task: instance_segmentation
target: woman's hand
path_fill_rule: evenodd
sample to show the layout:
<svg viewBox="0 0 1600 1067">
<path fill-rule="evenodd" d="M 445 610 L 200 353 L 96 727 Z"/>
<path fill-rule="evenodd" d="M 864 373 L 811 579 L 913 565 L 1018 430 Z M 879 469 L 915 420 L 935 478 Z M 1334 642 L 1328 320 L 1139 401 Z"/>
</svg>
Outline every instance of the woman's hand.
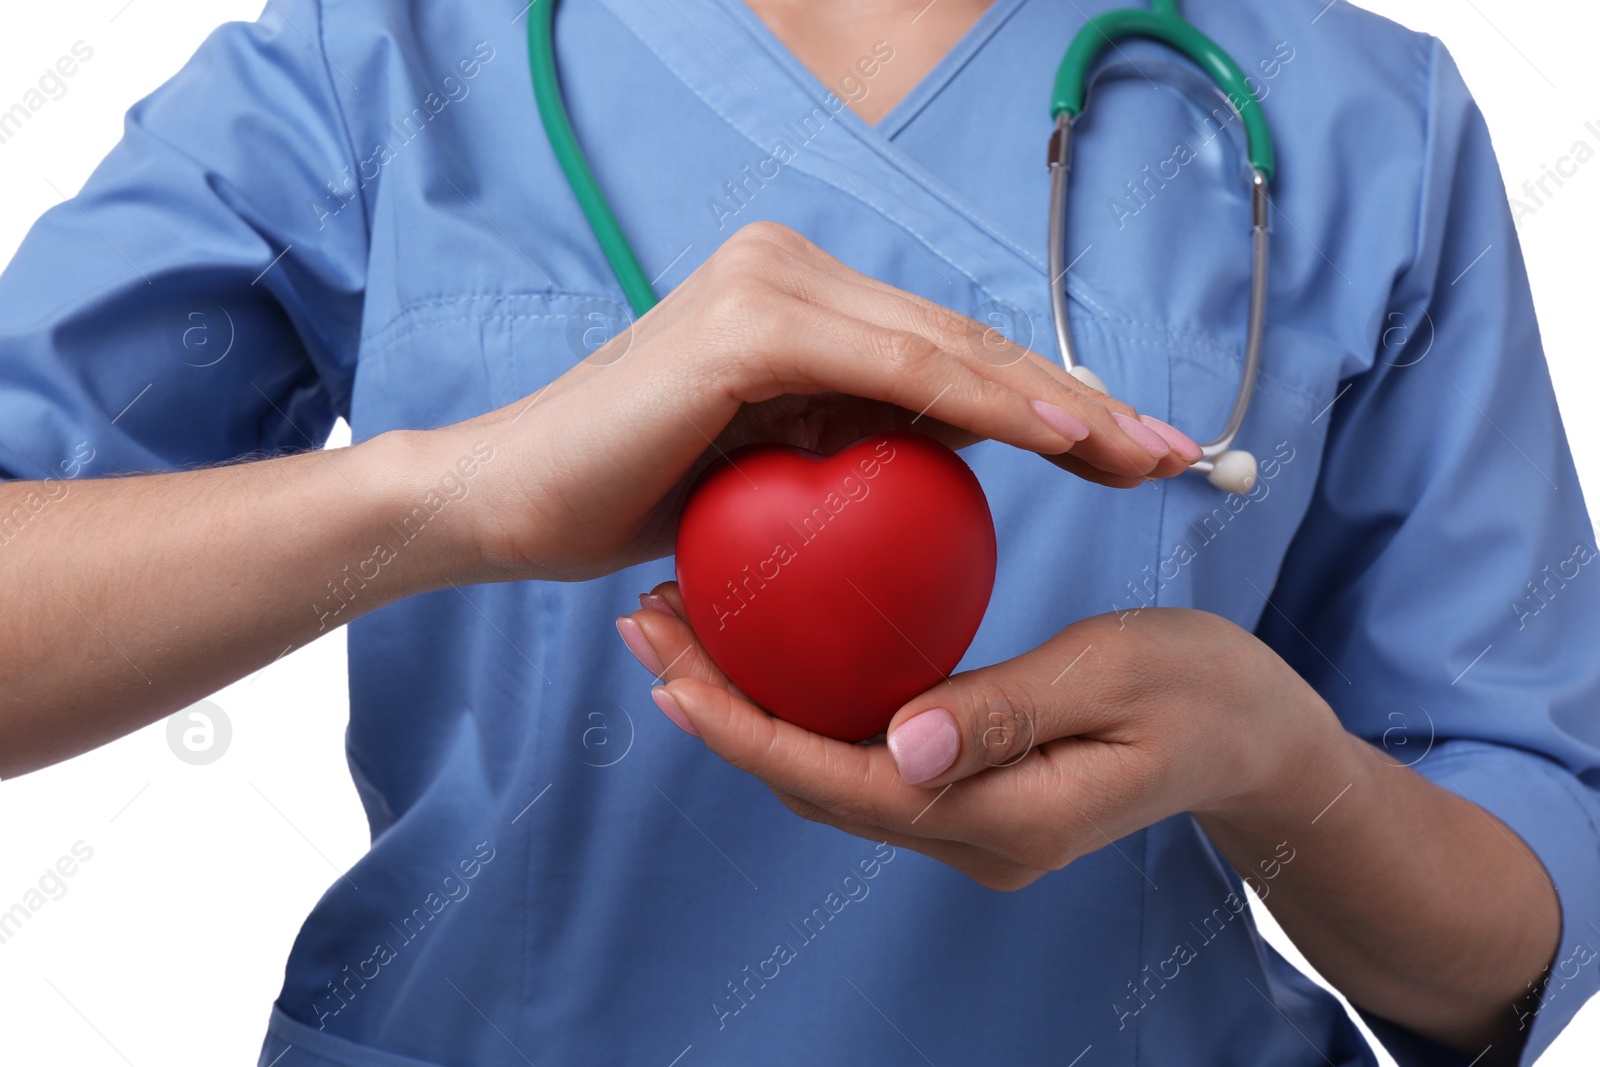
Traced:
<svg viewBox="0 0 1600 1067">
<path fill-rule="evenodd" d="M 1395 761 L 1344 730 L 1331 708 L 1281 659 L 1253 636 L 1216 615 L 1193 610 L 1152 608 L 1082 619 L 1033 651 L 1003 663 L 953 676 L 900 708 L 889 725 L 888 744 L 855 745 L 827 739 L 765 714 L 742 697 L 710 661 L 685 622 L 675 583 L 640 598 L 644 609 L 618 620 L 619 632 L 643 664 L 666 683 L 653 690 L 661 710 L 720 756 L 764 781 L 793 812 L 860 836 L 920 851 L 995 889 L 1014 890 L 1168 816 L 1187 811 L 1258 894 L 1317 971 L 1355 1004 L 1487 1064 L 1514 1062 L 1526 1032 L 1530 988 L 1552 961 L 1561 929 L 1560 905 L 1546 871 L 1523 841 L 1490 813 Z"/>
<path fill-rule="evenodd" d="M 1084 478 L 1121 488 L 1179 473 L 1200 454 L 1192 440 L 1155 419 L 1140 420 L 1129 406 L 1085 387 L 1054 364 L 947 309 L 857 273 L 786 227 L 759 222 L 742 228 L 652 311 L 534 396 L 440 432 L 445 450 L 486 437 L 498 458 L 475 485 L 475 530 L 489 567 L 503 577 L 584 579 L 669 553 L 676 517 L 693 476 L 720 455 L 749 442 L 779 442 L 827 452 L 871 433 L 903 428 L 923 432 L 955 448 L 987 437 L 1039 453 Z"/>
<path fill-rule="evenodd" d="M 1344 733 L 1330 709 L 1288 666 L 1256 638 L 1216 615 L 1182 609 L 1155 609 L 1083 619 L 1029 653 L 999 664 L 954 676 L 901 707 L 890 723 L 887 746 L 836 742 L 769 716 L 745 700 L 708 658 L 685 621 L 674 582 L 645 598 L 647 608 L 618 623 L 635 654 L 666 682 L 655 690 L 658 704 L 723 758 L 762 779 L 794 812 L 872 840 L 887 840 L 945 862 L 992 889 L 1015 890 L 1111 842 L 1178 812 L 1229 815 L 1284 807 L 1307 781 L 1312 758 Z"/>
</svg>

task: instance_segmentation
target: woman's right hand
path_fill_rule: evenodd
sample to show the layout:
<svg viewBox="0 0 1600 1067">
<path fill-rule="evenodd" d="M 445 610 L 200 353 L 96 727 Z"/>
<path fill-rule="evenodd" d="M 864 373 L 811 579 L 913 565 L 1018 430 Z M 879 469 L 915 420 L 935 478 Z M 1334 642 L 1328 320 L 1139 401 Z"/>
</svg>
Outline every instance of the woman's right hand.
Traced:
<svg viewBox="0 0 1600 1067">
<path fill-rule="evenodd" d="M 987 437 L 1035 452 L 1082 478 L 1121 488 L 1176 474 L 1199 456 L 1198 446 L 1177 431 L 1085 386 L 1047 359 L 1010 343 L 966 317 L 856 272 L 785 226 L 762 222 L 743 227 L 643 318 L 533 396 L 437 433 L 489 440 L 496 458 L 475 481 L 476 517 L 471 525 L 489 569 L 505 577 L 583 580 L 670 553 L 676 520 L 690 483 L 707 464 L 744 443 L 777 442 L 827 452 L 871 433 L 910 428 L 957 448 Z"/>
</svg>

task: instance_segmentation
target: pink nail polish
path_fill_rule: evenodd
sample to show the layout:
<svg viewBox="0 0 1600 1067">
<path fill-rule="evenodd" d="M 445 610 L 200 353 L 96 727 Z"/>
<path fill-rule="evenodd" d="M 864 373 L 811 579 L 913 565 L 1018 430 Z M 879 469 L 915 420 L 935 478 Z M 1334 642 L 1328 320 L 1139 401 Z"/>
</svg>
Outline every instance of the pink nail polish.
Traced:
<svg viewBox="0 0 1600 1067">
<path fill-rule="evenodd" d="M 1186 461 L 1192 463 L 1200 459 L 1203 454 L 1202 448 L 1186 434 L 1169 424 L 1148 415 L 1140 415 L 1140 421 L 1153 430 L 1176 452 Z"/>
<path fill-rule="evenodd" d="M 918 784 L 931 780 L 949 768 L 955 761 L 960 749 L 960 735 L 954 718 L 948 710 L 934 707 L 906 721 L 888 735 L 888 745 L 897 765 L 902 780 L 908 784 Z"/>
<path fill-rule="evenodd" d="M 646 638 L 642 629 L 635 620 L 623 615 L 615 621 L 619 634 L 633 655 L 646 670 L 659 677 L 665 668 Z"/>
<path fill-rule="evenodd" d="M 1163 457 L 1171 450 L 1166 440 L 1139 420 L 1118 412 L 1114 414 L 1115 420 L 1128 436 L 1143 447 L 1155 458 Z"/>
<path fill-rule="evenodd" d="M 676 614 L 665 598 L 655 594 L 646 593 L 639 596 L 640 606 L 646 609 L 657 611 L 672 617 L 676 618 Z"/>
<path fill-rule="evenodd" d="M 1090 435 L 1090 428 L 1078 418 L 1060 407 L 1041 400 L 1033 400 L 1031 405 L 1037 416 L 1050 428 L 1073 442 L 1082 441 Z"/>
<path fill-rule="evenodd" d="M 652 687 L 652 696 L 657 706 L 672 722 L 691 736 L 700 737 L 699 732 L 682 710 L 668 690 L 663 686 Z"/>
</svg>

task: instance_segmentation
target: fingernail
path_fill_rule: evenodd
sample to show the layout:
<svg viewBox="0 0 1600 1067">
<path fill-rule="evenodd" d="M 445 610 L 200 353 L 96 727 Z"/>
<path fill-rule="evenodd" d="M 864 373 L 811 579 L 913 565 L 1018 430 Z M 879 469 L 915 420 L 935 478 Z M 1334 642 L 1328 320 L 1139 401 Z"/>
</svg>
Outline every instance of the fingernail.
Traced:
<svg viewBox="0 0 1600 1067">
<path fill-rule="evenodd" d="M 1041 400 L 1033 400 L 1031 405 L 1037 416 L 1052 429 L 1073 442 L 1082 441 L 1090 435 L 1090 428 L 1082 421 L 1062 408 Z"/>
<path fill-rule="evenodd" d="M 1176 452 L 1188 462 L 1192 463 L 1200 459 L 1203 453 L 1201 446 L 1184 433 L 1171 425 L 1147 415 L 1140 415 L 1140 421 L 1153 430 Z"/>
<path fill-rule="evenodd" d="M 902 780 L 908 784 L 918 784 L 932 779 L 946 770 L 954 763 L 960 748 L 960 737 L 954 718 L 947 709 L 934 708 L 914 716 L 888 735 L 888 745 L 895 760 Z"/>
<path fill-rule="evenodd" d="M 654 675 L 659 677 L 665 668 L 649 643 L 637 622 L 625 615 L 615 621 L 620 636 L 628 648 L 643 667 Z"/>
<path fill-rule="evenodd" d="M 676 617 L 676 613 L 665 598 L 655 594 L 646 593 L 639 596 L 639 602 L 643 608 L 660 612 L 669 616 Z"/>
<path fill-rule="evenodd" d="M 1165 439 L 1139 420 L 1118 412 L 1114 414 L 1115 420 L 1128 436 L 1146 449 L 1154 457 L 1159 458 L 1166 455 L 1171 449 Z"/>
<path fill-rule="evenodd" d="M 691 736 L 700 737 L 699 732 L 682 710 L 668 690 L 663 686 L 652 687 L 652 696 L 657 706 L 672 722 Z"/>
</svg>

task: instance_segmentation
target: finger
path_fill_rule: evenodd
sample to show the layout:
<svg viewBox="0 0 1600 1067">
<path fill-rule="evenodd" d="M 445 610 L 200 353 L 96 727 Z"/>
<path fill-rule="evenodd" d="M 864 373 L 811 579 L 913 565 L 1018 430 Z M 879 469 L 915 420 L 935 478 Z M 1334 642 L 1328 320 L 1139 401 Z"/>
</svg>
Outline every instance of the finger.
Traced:
<svg viewBox="0 0 1600 1067">
<path fill-rule="evenodd" d="M 1080 417 L 1053 402 L 1037 399 L 1046 389 L 1039 383 L 1023 383 L 1018 375 L 977 370 L 965 364 L 957 353 L 916 331 L 888 327 L 795 299 L 776 300 L 764 313 L 766 324 L 754 360 L 746 361 L 747 375 L 735 395 L 744 403 L 758 402 L 787 393 L 811 393 L 830 390 L 893 404 L 921 417 L 933 417 L 973 433 L 1042 454 L 1058 454 L 1071 449 L 1095 463 L 1109 449 L 1095 437 L 1125 436 L 1106 411 L 1090 404 Z M 1157 465 L 1153 456 L 1114 455 L 1115 473 L 1143 476 Z"/>
<path fill-rule="evenodd" d="M 757 238 L 742 243 L 738 260 L 806 310 L 770 321 L 769 339 L 779 344 L 768 367 L 772 377 L 753 384 L 786 393 L 825 387 L 893 403 L 921 414 L 929 413 L 982 435 L 1050 455 L 1069 449 L 1109 474 L 1145 476 L 1157 471 L 1171 447 L 1125 411 L 1114 411 L 1108 399 L 1063 371 L 1048 371 L 1044 361 L 988 362 L 973 349 L 985 331 L 971 319 L 853 273 L 812 246 L 798 252 L 792 240 L 773 243 Z M 793 359 L 797 343 L 809 358 L 816 342 L 836 347 L 835 354 L 820 363 Z M 1053 428 L 1056 441 L 1043 446 L 1039 424 Z M 819 381 L 816 371 L 849 376 Z M 1032 408 L 1039 417 L 1030 423 L 1023 408 Z M 765 254 L 746 251 L 766 245 Z"/>
<path fill-rule="evenodd" d="M 732 765 L 759 778 L 773 790 L 807 800 L 842 820 L 912 834 L 921 833 L 919 816 L 929 808 L 930 793 L 901 781 L 886 746 L 853 744 L 828 738 L 770 715 L 727 690 L 693 677 L 676 678 L 653 691 L 659 705 L 664 698 L 691 723 L 708 748 Z M 969 839 L 928 825 L 928 836 Z"/>
<path fill-rule="evenodd" d="M 995 366 L 973 355 L 981 325 L 946 309 L 934 309 L 938 314 L 904 304 L 897 296 L 887 296 L 845 279 L 816 285 L 870 325 L 893 331 L 905 330 L 933 344 L 948 360 L 932 367 L 930 386 L 939 390 L 921 405 L 901 401 L 908 410 L 963 425 L 960 409 L 949 411 L 955 367 L 982 381 L 997 381 L 1027 397 L 1043 419 L 1073 442 L 1066 450 L 1034 450 L 1044 454 L 1070 454 L 1085 464 L 1136 486 L 1144 478 L 1174 475 L 1188 465 L 1173 457 L 1171 446 L 1136 419 L 1127 405 L 1113 403 L 1064 373 L 1058 380 L 1042 369 L 1020 348 L 1016 362 Z M 948 377 L 937 381 L 941 370 Z"/>
<path fill-rule="evenodd" d="M 953 348 L 962 347 L 983 352 L 982 361 L 1000 369 L 1026 359 L 1052 375 L 1068 392 L 1081 399 L 1113 410 L 1133 414 L 1133 408 L 1124 402 L 1087 386 L 1055 363 L 1009 340 L 1002 334 L 954 310 L 849 267 L 795 231 L 778 227 L 759 231 L 760 236 L 792 254 L 804 264 L 876 295 L 881 299 L 867 301 L 864 308 L 850 307 L 851 311 L 886 326 L 916 330 Z"/>
<path fill-rule="evenodd" d="M 755 443 L 782 443 L 829 455 L 866 437 L 899 431 L 922 434 L 956 451 L 980 440 L 977 434 L 943 422 L 932 416 L 922 416 L 895 405 L 828 391 L 807 396 L 786 396 L 758 404 L 745 405 L 715 444 L 724 451 Z"/>
<path fill-rule="evenodd" d="M 1152 481 L 1149 477 L 1134 477 L 1109 474 L 1074 456 L 1070 452 L 1058 455 L 1041 457 L 1067 472 L 1075 475 L 1083 480 L 1117 489 L 1126 489 L 1137 488 Z"/>
<path fill-rule="evenodd" d="M 891 720 L 887 742 L 903 782 L 931 789 L 993 769 L 1019 763 L 1030 751 L 1047 742 L 1089 733 L 1116 723 L 1119 712 L 1100 685 L 1096 669 L 1102 661 L 1093 644 L 1098 627 L 1073 626 L 1036 649 L 1008 661 L 953 676 L 904 705 Z"/>
<path fill-rule="evenodd" d="M 639 595 L 641 607 L 670 615 L 686 621 L 687 615 L 676 580 L 657 584 L 651 592 Z"/>
<path fill-rule="evenodd" d="M 855 745 L 826 738 L 771 716 L 725 690 L 694 678 L 681 678 L 652 691 L 663 712 L 702 738 L 711 750 L 736 767 L 759 778 L 793 810 L 806 817 L 880 839 L 893 832 L 903 839 L 966 845 L 966 849 L 945 848 L 939 858 L 975 860 L 976 850 L 1041 871 L 1057 869 L 1100 844 L 1075 811 L 1067 810 L 1056 794 L 1064 774 L 1094 765 L 1069 752 L 1052 759 L 1038 751 L 1019 764 L 929 790 L 903 782 L 885 745 Z M 1097 783 L 1095 788 L 1110 794 L 1113 783 Z M 1099 742 L 1081 742 L 1101 748 L 1109 747 Z"/>
<path fill-rule="evenodd" d="M 911 412 L 887 405 L 879 405 L 883 411 L 893 414 L 883 419 L 836 420 L 821 433 L 827 439 L 826 443 L 804 444 L 800 446 L 825 454 L 830 454 L 865 437 L 896 431 L 915 433 L 936 441 L 954 451 L 959 451 L 979 442 L 982 438 L 966 430 L 932 418 L 918 418 Z M 1084 480 L 1118 489 L 1137 488 L 1156 479 L 1149 476 L 1125 476 L 1107 473 L 1069 451 L 1057 454 L 1042 454 L 1042 459 Z"/>
<path fill-rule="evenodd" d="M 1104 484 L 1130 488 L 1145 480 L 1169 477 L 1181 472 L 1202 455 L 1199 446 L 1182 433 L 1135 410 L 1131 404 L 1088 387 L 1056 363 L 1009 340 L 969 318 L 915 296 L 883 287 L 887 291 L 854 312 L 881 324 L 914 329 L 934 339 L 981 371 L 986 366 L 996 366 L 1008 372 L 1005 379 L 1026 390 L 1037 387 L 1045 400 L 1066 411 L 1093 429 L 1089 436 L 1058 457 L 1072 457 L 1079 462 L 1062 467 Z M 1121 472 L 1136 470 L 1148 464 L 1147 453 L 1158 461 L 1138 479 Z"/>
<path fill-rule="evenodd" d="M 697 639 L 688 623 L 675 583 L 663 583 L 654 593 L 641 595 L 641 603 L 654 596 L 661 604 L 648 603 L 638 611 L 623 617 L 632 627 L 619 626 L 624 640 L 642 664 L 663 682 L 681 678 L 691 678 L 726 690 L 741 699 L 749 700 L 741 690 L 723 673 Z M 636 647 L 635 638 L 642 638 L 647 648 Z"/>
<path fill-rule="evenodd" d="M 1184 470 L 1188 463 L 1175 458 L 1170 447 L 1141 422 L 1071 394 L 1043 378 L 968 366 L 957 353 L 919 334 L 880 333 L 878 327 L 868 325 L 861 339 L 893 337 L 902 352 L 909 347 L 914 355 L 894 377 L 887 399 L 915 413 L 912 423 L 932 415 L 946 423 L 1004 441 L 972 416 L 988 404 L 998 378 L 1001 387 L 1023 398 L 1042 423 L 1057 431 L 1069 447 L 1031 449 L 1044 455 L 1070 455 L 1086 467 L 1108 474 L 1117 484 L 1136 485 L 1146 479 L 1171 476 Z M 851 347 L 861 342 L 849 336 L 854 330 L 842 329 L 834 343 Z M 855 369 L 873 372 L 881 369 L 866 360 Z M 1021 441 L 1013 439 L 1006 442 L 1026 447 Z M 889 356 L 886 362 L 893 363 L 899 356 Z M 861 389 L 858 381 L 848 387 Z"/>
<path fill-rule="evenodd" d="M 836 394 L 821 394 L 811 397 L 785 397 L 744 408 L 716 443 L 721 455 L 747 444 L 772 443 L 775 418 L 788 430 L 781 442 L 828 455 L 862 438 L 895 431 L 913 432 L 927 437 L 957 451 L 981 440 L 973 433 L 931 417 L 922 417 L 897 406 Z M 1137 487 L 1153 479 L 1110 475 L 1068 452 L 1041 457 L 1086 481 L 1121 489 Z"/>
<path fill-rule="evenodd" d="M 880 326 L 913 331 L 941 345 L 972 366 L 1000 373 L 1003 379 L 1019 386 L 1033 379 L 1045 392 L 1044 399 L 1066 410 L 1097 432 L 1071 450 L 1100 469 L 1105 469 L 1105 447 L 1117 450 L 1124 465 L 1146 465 L 1144 451 L 1160 461 L 1144 474 L 1149 477 L 1166 477 L 1180 472 L 1200 456 L 1199 446 L 1179 431 L 1157 420 L 1139 415 L 1131 405 L 1085 385 L 1059 365 L 1012 342 L 970 318 L 851 269 L 790 230 L 785 237 L 776 243 L 794 258 L 785 280 L 793 293 L 808 302 L 826 304 Z"/>
<path fill-rule="evenodd" d="M 1133 446 L 1146 450 L 1159 461 L 1146 475 L 1147 479 L 1171 477 L 1184 471 L 1203 454 L 1200 445 L 1180 430 L 1151 416 L 1138 413 L 1130 404 L 1091 389 L 1091 393 L 1108 409 Z M 1057 403 L 1075 402 L 1088 387 L 1066 372 L 1063 367 L 1030 350 L 1021 364 L 1042 375 L 1044 387 L 1055 392 Z M 1073 454 L 1083 455 L 1082 450 L 1074 450 Z M 1048 391 L 1045 399 L 1052 399 Z"/>
<path fill-rule="evenodd" d="M 615 451 L 618 427 L 627 427 L 631 437 L 652 442 L 651 462 L 632 473 L 637 482 L 622 499 L 661 500 L 707 453 L 744 405 L 765 403 L 787 395 L 847 394 L 917 412 L 927 412 L 976 435 L 1044 454 L 1062 453 L 1073 443 L 1041 418 L 1025 394 L 964 367 L 921 335 L 883 329 L 772 291 L 763 296 L 751 289 L 757 283 L 745 281 L 739 291 L 721 298 L 727 305 L 720 311 L 689 310 L 655 325 L 674 336 L 637 339 L 634 344 L 660 351 L 661 358 L 629 360 L 606 369 L 622 376 L 605 382 L 599 373 L 571 387 L 545 414 L 544 437 L 563 442 L 564 454 L 607 455 Z M 1142 475 L 1143 469 L 1118 472 Z"/>
</svg>

